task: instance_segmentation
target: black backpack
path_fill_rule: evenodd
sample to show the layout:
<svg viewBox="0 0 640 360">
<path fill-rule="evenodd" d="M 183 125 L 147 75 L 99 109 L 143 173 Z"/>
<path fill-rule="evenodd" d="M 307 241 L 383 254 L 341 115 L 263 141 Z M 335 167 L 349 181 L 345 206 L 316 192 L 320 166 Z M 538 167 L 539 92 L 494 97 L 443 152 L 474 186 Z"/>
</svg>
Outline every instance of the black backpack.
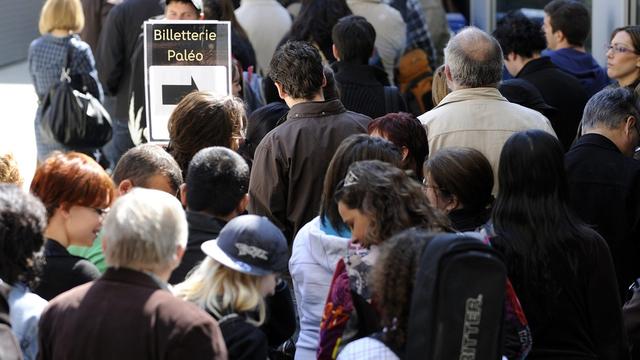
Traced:
<svg viewBox="0 0 640 360">
<path fill-rule="evenodd" d="M 507 270 L 498 253 L 483 242 L 479 234 L 469 233 L 437 235 L 426 244 L 421 258 L 413 292 L 404 359 L 447 360 L 453 359 L 472 360 L 485 360 L 500 359 L 502 355 L 502 344 L 505 294 L 505 286 L 507 282 Z"/>
</svg>

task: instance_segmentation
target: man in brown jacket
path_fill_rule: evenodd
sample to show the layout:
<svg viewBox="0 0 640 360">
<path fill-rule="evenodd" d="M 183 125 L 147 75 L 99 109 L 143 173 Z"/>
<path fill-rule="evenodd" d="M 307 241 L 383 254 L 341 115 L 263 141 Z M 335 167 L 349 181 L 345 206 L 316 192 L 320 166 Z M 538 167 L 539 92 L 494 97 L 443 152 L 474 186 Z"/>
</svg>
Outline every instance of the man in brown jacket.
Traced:
<svg viewBox="0 0 640 360">
<path fill-rule="evenodd" d="M 177 359 L 227 359 L 226 348 L 219 327 L 213 318 L 195 305 L 175 298 L 168 289 L 166 283 L 172 271 L 179 263 L 184 252 L 188 232 L 186 219 L 180 203 L 175 197 L 161 191 L 136 188 L 116 201 L 105 221 L 105 231 L 103 242 L 108 269 L 101 278 L 63 293 L 51 301 L 41 316 L 39 337 L 40 359 L 64 359 L 68 360 L 101 359 Z"/>
<path fill-rule="evenodd" d="M 299 229 L 318 214 L 325 172 L 336 149 L 345 138 L 353 134 L 366 133 L 368 124 L 371 120 L 368 116 L 348 111 L 338 99 L 329 100 L 324 98 L 322 89 L 326 84 L 321 57 L 317 49 L 308 42 L 292 41 L 281 46 L 274 55 L 270 67 L 270 75 L 278 90 L 279 95 L 290 108 L 286 121 L 268 134 L 257 147 L 251 173 L 249 189 L 250 197 L 249 212 L 266 216 L 283 231 L 290 244 Z"/>
</svg>

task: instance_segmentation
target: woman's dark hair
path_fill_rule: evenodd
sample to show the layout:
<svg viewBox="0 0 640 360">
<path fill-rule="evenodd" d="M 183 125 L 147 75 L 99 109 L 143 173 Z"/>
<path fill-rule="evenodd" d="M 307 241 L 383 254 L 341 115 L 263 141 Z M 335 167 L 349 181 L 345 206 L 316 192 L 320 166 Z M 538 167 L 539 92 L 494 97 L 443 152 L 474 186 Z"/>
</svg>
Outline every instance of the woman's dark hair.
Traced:
<svg viewBox="0 0 640 360">
<path fill-rule="evenodd" d="M 261 107 L 252 112 L 248 119 L 248 122 L 245 141 L 241 146 L 239 151 L 245 158 L 252 161 L 254 157 L 255 151 L 258 145 L 265 136 L 278 125 L 279 121 L 283 119 L 287 115 L 289 108 L 286 104 L 278 102 L 274 102 Z"/>
<path fill-rule="evenodd" d="M 204 19 L 211 20 L 230 21 L 232 27 L 235 31 L 235 35 L 239 35 L 248 40 L 248 36 L 243 28 L 237 20 L 234 11 L 234 3 L 230 0 L 203 0 L 203 9 Z"/>
<path fill-rule="evenodd" d="M 638 55 L 640 52 L 640 25 L 628 25 L 630 26 L 625 26 L 614 29 L 610 38 L 610 42 L 614 38 L 617 33 L 623 31 L 627 33 L 631 37 L 633 48 Z"/>
<path fill-rule="evenodd" d="M 11 184 L 0 184 L 0 279 L 13 286 L 16 282 L 23 282 L 31 287 L 35 287 L 36 275 L 42 263 L 42 258 L 41 250 L 45 240 L 43 235 L 47 222 L 46 210 L 44 206 L 36 197 L 21 190 L 18 186 Z"/>
<path fill-rule="evenodd" d="M 432 230 L 450 230 L 449 221 L 444 215 L 430 206 L 421 184 L 414 180 L 403 171 L 392 165 L 378 160 L 370 160 L 355 162 L 350 166 L 344 180 L 338 184 L 335 196 L 336 201 L 343 202 L 349 209 L 356 209 L 370 217 L 371 225 L 364 242 L 368 244 L 376 244 L 381 243 L 400 231 L 413 226 L 417 226 Z"/>
<path fill-rule="evenodd" d="M 349 230 L 343 222 L 338 211 L 337 203 L 334 200 L 334 193 L 337 184 L 345 178 L 348 169 L 350 165 L 358 161 L 369 160 L 378 160 L 386 162 L 399 167 L 402 161 L 400 151 L 394 144 L 381 138 L 377 138 L 362 134 L 348 136 L 340 145 L 337 149 L 327 169 L 324 180 L 323 191 L 320 208 L 320 215 L 323 225 L 327 219 L 332 227 L 338 232 Z"/>
<path fill-rule="evenodd" d="M 353 14 L 352 13 L 345 0 L 303 0 L 299 15 L 295 18 L 288 36 L 290 40 L 299 40 L 308 41 L 317 44 L 322 53 L 330 64 L 336 60 L 333 55 L 332 48 L 333 43 L 331 31 L 340 18 Z"/>
<path fill-rule="evenodd" d="M 425 246 L 435 234 L 419 228 L 411 228 L 394 235 L 381 246 L 380 255 L 373 268 L 371 276 L 374 296 L 377 306 L 381 311 L 381 324 L 383 328 L 383 339 L 385 343 L 396 349 L 404 349 L 406 343 L 410 311 L 416 275 Z"/>
<path fill-rule="evenodd" d="M 534 304 L 545 304 L 540 308 L 529 308 L 531 318 L 540 321 L 550 320 L 546 309 L 553 305 L 562 288 L 557 279 L 557 274 L 552 274 L 549 268 L 552 264 L 566 269 L 572 276 L 577 276 L 579 260 L 587 250 L 583 239 L 597 235 L 570 211 L 567 202 L 568 187 L 564 164 L 564 151 L 559 141 L 551 135 L 541 130 L 529 130 L 514 134 L 506 142 L 501 152 L 499 168 L 499 186 L 500 190 L 493 209 L 492 218 L 496 235 L 492 241 L 495 248 L 503 253 L 509 274 L 517 293 L 524 298 L 535 299 Z"/>
<path fill-rule="evenodd" d="M 234 140 L 243 138 L 242 129 L 245 116 L 244 106 L 242 101 L 232 96 L 219 96 L 211 93 L 198 91 L 190 93 L 181 100 L 170 116 L 168 123 L 168 128 L 170 140 L 167 150 L 177 161 L 183 173 L 183 178 L 186 179 L 189 162 L 198 151 L 204 148 L 214 146 L 221 146 L 237 150 Z"/>
<path fill-rule="evenodd" d="M 375 119 L 368 126 L 368 133 L 372 134 L 376 132 L 388 139 L 398 146 L 407 148 L 408 153 L 403 163 L 404 168 L 415 172 L 417 177 L 421 181 L 423 177 L 423 171 L 422 166 L 428 154 L 428 143 L 426 131 L 420 122 L 414 115 L 403 112 L 391 113 Z"/>
<path fill-rule="evenodd" d="M 480 151 L 466 147 L 452 147 L 441 149 L 434 154 L 424 163 L 424 174 L 432 179 L 437 186 L 435 190 L 438 195 L 446 199 L 451 199 L 455 196 L 462 207 L 474 210 L 480 210 L 485 208 L 493 202 L 492 192 L 494 181 L 493 171 L 487 158 Z"/>
<path fill-rule="evenodd" d="M 323 71 L 326 81 L 326 85 L 322 88 L 324 100 L 327 101 L 339 99 L 339 91 L 336 80 L 335 81 L 335 76 L 334 72 L 330 66 L 325 65 Z"/>
</svg>

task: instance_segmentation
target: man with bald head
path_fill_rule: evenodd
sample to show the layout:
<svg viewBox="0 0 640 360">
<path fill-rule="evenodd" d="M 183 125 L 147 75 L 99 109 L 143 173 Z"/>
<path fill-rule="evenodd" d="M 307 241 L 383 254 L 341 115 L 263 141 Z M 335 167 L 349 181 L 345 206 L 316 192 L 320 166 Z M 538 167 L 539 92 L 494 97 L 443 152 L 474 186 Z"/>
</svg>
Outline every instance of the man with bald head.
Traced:
<svg viewBox="0 0 640 360">
<path fill-rule="evenodd" d="M 498 192 L 497 178 L 500 153 L 505 142 L 513 133 L 529 129 L 540 129 L 555 135 L 548 119 L 538 112 L 510 102 L 500 94 L 497 87 L 501 79 L 503 64 L 503 55 L 499 43 L 487 33 L 475 27 L 467 27 L 450 39 L 445 50 L 445 73 L 448 85 L 452 91 L 432 110 L 418 117 L 426 129 L 428 137 L 429 154 L 433 156 L 440 148 L 453 147 L 471 147 L 483 153 L 490 162 L 494 172 L 494 194 Z"/>
</svg>

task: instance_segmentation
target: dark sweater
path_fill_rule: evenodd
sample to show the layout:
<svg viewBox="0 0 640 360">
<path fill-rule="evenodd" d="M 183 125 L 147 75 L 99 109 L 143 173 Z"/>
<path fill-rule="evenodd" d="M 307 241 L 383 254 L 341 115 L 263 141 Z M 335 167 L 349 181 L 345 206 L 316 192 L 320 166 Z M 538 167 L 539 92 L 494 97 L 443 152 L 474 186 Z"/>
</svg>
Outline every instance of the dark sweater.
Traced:
<svg viewBox="0 0 640 360">
<path fill-rule="evenodd" d="M 586 93 L 578 79 L 559 69 L 554 65 L 548 57 L 541 57 L 530 61 L 519 72 L 516 77 L 530 82 L 538 89 L 544 100 L 547 104 L 557 109 L 557 112 L 549 118 L 552 126 L 564 148 L 567 152 L 576 136 L 578 125 L 582 117 L 583 110 L 588 98 Z"/>
<path fill-rule="evenodd" d="M 186 278 L 187 274 L 205 258 L 205 254 L 201 251 L 201 245 L 203 242 L 217 238 L 222 228 L 227 223 L 223 220 L 204 213 L 191 211 L 187 210 L 186 214 L 189 230 L 187 245 L 184 255 L 180 264 L 172 273 L 169 282 L 171 284 L 176 284 L 182 282 Z"/>
<path fill-rule="evenodd" d="M 94 280 L 100 277 L 100 272 L 92 263 L 81 257 L 72 255 L 59 243 L 52 239 L 47 239 L 44 246 L 44 254 L 46 263 L 43 269 L 38 286 L 34 289 L 34 293 L 40 296 L 46 300 L 50 300 L 62 293 L 75 287 Z"/>
<path fill-rule="evenodd" d="M 556 50 L 546 50 L 542 52 L 542 56 L 549 56 L 552 62 L 560 69 L 574 76 L 580 81 L 588 96 L 590 97 L 611 83 L 607 75 L 606 69 L 602 68 L 589 53 L 582 52 L 571 48 L 564 48 Z"/>
<path fill-rule="evenodd" d="M 374 119 L 392 112 L 406 111 L 406 106 L 403 99 L 400 94 L 396 92 L 397 99 L 396 102 L 397 106 L 389 109 L 387 109 L 385 98 L 385 86 L 389 85 L 387 75 L 383 70 L 373 66 L 367 65 L 352 64 L 341 61 L 331 64 L 335 74 L 334 76 L 340 92 L 340 99 L 344 106 L 349 110 L 366 115 Z"/>
</svg>

